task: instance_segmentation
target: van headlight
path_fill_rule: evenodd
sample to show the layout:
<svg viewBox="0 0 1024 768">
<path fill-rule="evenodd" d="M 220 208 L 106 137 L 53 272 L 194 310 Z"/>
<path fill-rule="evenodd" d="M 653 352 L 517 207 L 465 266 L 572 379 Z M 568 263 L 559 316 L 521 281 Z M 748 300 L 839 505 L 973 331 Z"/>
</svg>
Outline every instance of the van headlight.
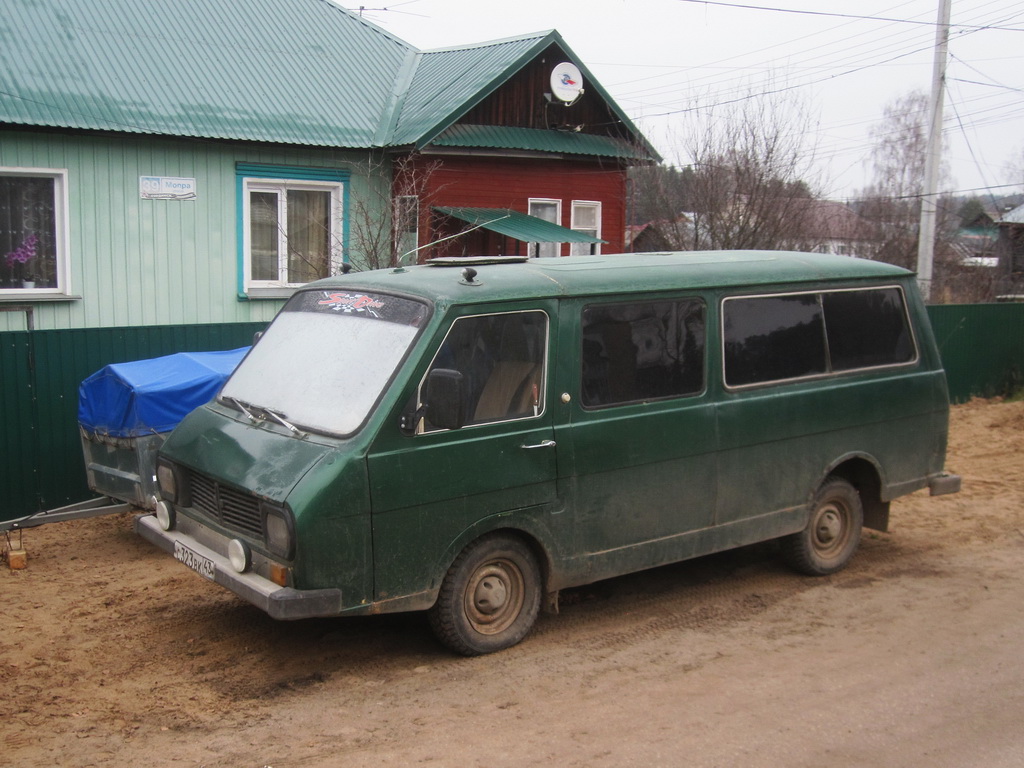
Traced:
<svg viewBox="0 0 1024 768">
<path fill-rule="evenodd" d="M 189 507 L 187 489 L 187 483 L 181 468 L 166 459 L 158 458 L 156 466 L 156 479 L 163 498 L 177 505 Z"/>
<path fill-rule="evenodd" d="M 294 554 L 294 520 L 290 512 L 287 508 L 264 503 L 261 507 L 265 538 L 268 550 L 273 554 L 284 559 L 291 560 Z"/>
</svg>

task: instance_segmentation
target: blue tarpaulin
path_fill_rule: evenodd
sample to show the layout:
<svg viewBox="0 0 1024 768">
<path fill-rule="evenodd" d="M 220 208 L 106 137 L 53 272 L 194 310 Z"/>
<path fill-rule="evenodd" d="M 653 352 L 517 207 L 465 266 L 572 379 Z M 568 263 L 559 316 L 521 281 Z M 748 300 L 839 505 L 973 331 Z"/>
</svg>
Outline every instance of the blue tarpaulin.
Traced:
<svg viewBox="0 0 1024 768">
<path fill-rule="evenodd" d="M 249 348 L 243 347 L 236 350 L 198 353 L 181 353 L 151 359 L 107 365 L 83 381 L 79 388 L 78 420 L 81 426 L 90 431 L 114 437 L 132 437 L 170 431 L 192 410 L 212 400 L 226 379 L 242 359 Z"/>
</svg>

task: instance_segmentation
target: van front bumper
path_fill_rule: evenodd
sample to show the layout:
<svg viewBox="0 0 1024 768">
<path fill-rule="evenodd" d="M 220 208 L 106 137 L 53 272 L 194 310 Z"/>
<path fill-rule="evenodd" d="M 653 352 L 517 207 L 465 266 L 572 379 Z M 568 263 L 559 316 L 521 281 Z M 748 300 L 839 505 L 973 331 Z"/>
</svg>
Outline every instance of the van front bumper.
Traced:
<svg viewBox="0 0 1024 768">
<path fill-rule="evenodd" d="M 259 608 L 275 619 L 288 620 L 339 615 L 342 611 L 342 594 L 340 589 L 299 590 L 289 587 L 282 587 L 258 574 L 235 572 L 227 557 L 200 542 L 194 537 L 177 530 L 163 531 L 153 514 L 138 515 L 135 520 L 135 530 L 142 537 L 173 556 L 177 545 L 200 557 L 207 567 L 202 570 L 194 568 L 203 576 L 228 589 L 243 599 Z"/>
</svg>

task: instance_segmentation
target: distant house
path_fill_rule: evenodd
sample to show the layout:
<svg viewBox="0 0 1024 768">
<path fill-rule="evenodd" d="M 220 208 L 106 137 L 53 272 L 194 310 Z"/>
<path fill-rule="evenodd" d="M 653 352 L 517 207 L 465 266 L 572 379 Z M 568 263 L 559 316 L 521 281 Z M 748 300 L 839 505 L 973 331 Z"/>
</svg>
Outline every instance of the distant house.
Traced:
<svg viewBox="0 0 1024 768">
<path fill-rule="evenodd" d="M 806 250 L 832 254 L 866 258 L 871 254 L 871 243 L 870 228 L 861 216 L 845 204 L 832 201 L 807 199 L 801 207 L 803 221 L 801 229 L 801 236 Z"/>
<path fill-rule="evenodd" d="M 670 251 L 680 249 L 684 242 L 691 242 L 693 229 L 692 219 L 687 214 L 682 214 L 673 221 L 654 221 L 627 227 L 627 238 L 628 252 L 645 252 Z"/>
<path fill-rule="evenodd" d="M 981 211 L 969 221 L 964 221 L 958 230 L 953 245 L 963 266 L 993 268 L 998 266 L 997 244 L 999 237 L 999 228 L 997 222 L 1001 217 L 1001 212 L 993 209 Z"/>
<path fill-rule="evenodd" d="M 32 306 L 35 329 L 259 321 L 269 319 L 296 286 L 339 271 L 346 261 L 359 268 L 440 255 L 515 253 L 553 255 L 625 248 L 625 170 L 658 156 L 556 31 L 434 51 L 420 51 L 328 0 L 104 0 L 40 0 L 9 4 L 0 20 L 0 62 L 0 301 Z M 2 313 L 0 330 L 24 327 L 16 313 Z"/>
<path fill-rule="evenodd" d="M 1000 297 L 1009 300 L 1024 300 L 1024 204 L 1004 214 L 997 223 L 998 229 L 997 255 L 1000 286 Z"/>
</svg>

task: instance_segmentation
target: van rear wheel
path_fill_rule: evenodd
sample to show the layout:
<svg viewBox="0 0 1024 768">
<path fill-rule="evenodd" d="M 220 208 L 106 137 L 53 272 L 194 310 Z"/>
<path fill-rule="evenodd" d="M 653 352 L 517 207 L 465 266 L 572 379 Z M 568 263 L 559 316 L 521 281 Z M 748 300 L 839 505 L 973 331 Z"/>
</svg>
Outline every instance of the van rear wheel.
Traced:
<svg viewBox="0 0 1024 768">
<path fill-rule="evenodd" d="M 810 519 L 804 530 L 783 538 L 781 542 L 783 555 L 788 564 L 796 570 L 809 575 L 826 575 L 839 571 L 847 565 L 858 547 L 863 525 L 863 508 L 859 493 L 848 481 L 833 476 L 820 487 L 812 504 Z"/>
<path fill-rule="evenodd" d="M 460 654 L 474 656 L 501 650 L 517 644 L 531 629 L 539 612 L 541 596 L 541 576 L 537 558 L 525 543 L 511 536 L 495 535 L 479 539 L 463 550 L 447 571 L 437 601 L 428 614 L 432 629 L 442 643 Z"/>
</svg>

